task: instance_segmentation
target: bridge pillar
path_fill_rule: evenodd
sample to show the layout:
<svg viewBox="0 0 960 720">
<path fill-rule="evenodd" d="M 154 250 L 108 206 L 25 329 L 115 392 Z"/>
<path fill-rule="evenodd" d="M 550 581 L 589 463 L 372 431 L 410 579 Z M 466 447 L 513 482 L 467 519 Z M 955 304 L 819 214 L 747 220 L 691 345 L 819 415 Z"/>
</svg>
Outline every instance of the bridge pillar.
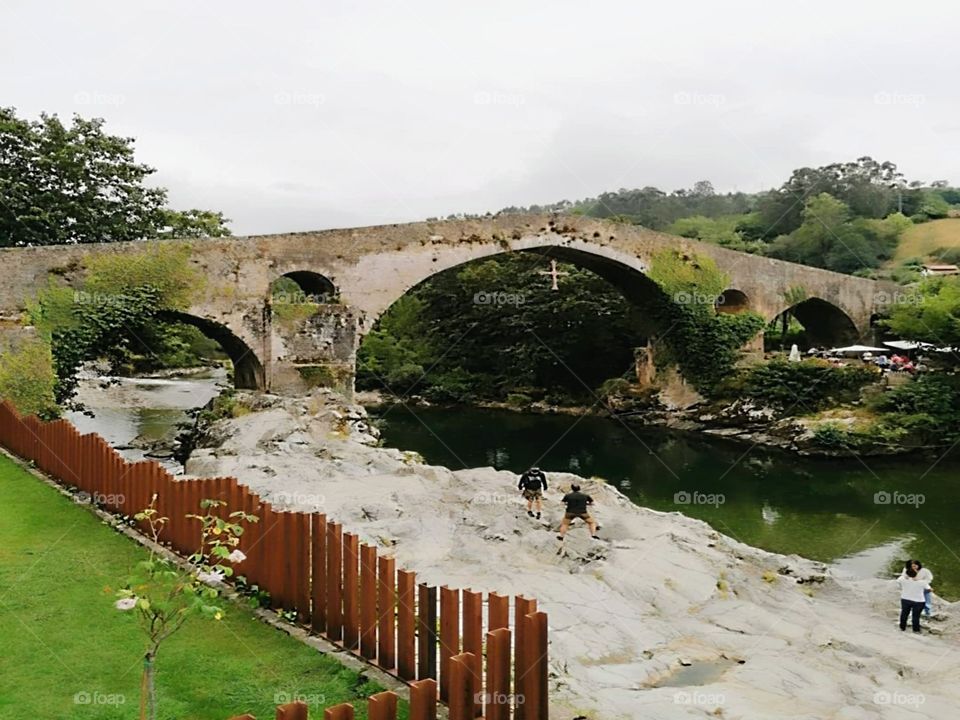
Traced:
<svg viewBox="0 0 960 720">
<path fill-rule="evenodd" d="M 741 348 L 742 355 L 739 365 L 751 365 L 760 362 L 764 359 L 764 331 L 761 330 Z"/>
<path fill-rule="evenodd" d="M 271 309 L 271 324 L 270 391 L 279 394 L 298 394 L 306 392 L 315 387 L 330 387 L 352 402 L 354 394 L 355 364 L 359 322 L 356 312 L 345 305 L 300 303 L 296 304 L 274 304 Z"/>
</svg>

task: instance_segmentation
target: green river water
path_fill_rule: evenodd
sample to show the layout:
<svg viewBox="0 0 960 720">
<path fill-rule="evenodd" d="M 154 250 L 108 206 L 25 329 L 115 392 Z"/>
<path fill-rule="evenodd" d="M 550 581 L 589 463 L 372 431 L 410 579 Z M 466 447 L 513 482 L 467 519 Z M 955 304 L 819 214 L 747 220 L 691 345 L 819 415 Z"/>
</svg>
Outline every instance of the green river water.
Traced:
<svg viewBox="0 0 960 720">
<path fill-rule="evenodd" d="M 839 570 L 857 576 L 890 576 L 907 557 L 919 557 L 935 574 L 934 590 L 950 599 L 960 598 L 960 523 L 956 514 L 960 495 L 960 447 L 944 457 L 813 459 L 701 435 L 641 427 L 605 418 L 530 414 L 470 408 L 408 408 L 396 406 L 375 412 L 385 445 L 419 452 L 427 462 L 455 469 L 488 466 L 519 472 L 535 463 L 547 471 L 567 471 L 586 477 L 598 476 L 616 485 L 637 504 L 664 511 L 679 511 L 707 522 L 717 530 L 750 545 L 785 554 L 797 554 L 836 565 Z"/>
</svg>

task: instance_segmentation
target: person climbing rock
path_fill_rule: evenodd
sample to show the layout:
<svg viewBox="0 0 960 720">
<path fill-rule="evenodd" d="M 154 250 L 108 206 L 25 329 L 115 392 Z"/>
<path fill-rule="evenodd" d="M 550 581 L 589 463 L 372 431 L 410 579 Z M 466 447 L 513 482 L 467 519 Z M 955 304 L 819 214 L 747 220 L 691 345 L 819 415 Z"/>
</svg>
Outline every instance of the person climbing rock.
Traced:
<svg viewBox="0 0 960 720">
<path fill-rule="evenodd" d="M 536 516 L 537 520 L 541 517 L 543 492 L 548 488 L 546 475 L 537 466 L 533 466 L 522 474 L 519 479 L 518 488 L 522 493 L 523 497 L 527 502 L 527 513 L 530 517 L 534 517 L 534 508 L 536 508 Z"/>
<path fill-rule="evenodd" d="M 562 500 L 566 507 L 566 511 L 560 525 L 558 539 L 562 541 L 573 520 L 582 519 L 587 525 L 591 535 L 594 539 L 598 539 L 596 522 L 590 514 L 588 509 L 594 502 L 591 496 L 582 492 L 580 485 L 572 484 L 570 493 L 565 494 Z"/>
</svg>

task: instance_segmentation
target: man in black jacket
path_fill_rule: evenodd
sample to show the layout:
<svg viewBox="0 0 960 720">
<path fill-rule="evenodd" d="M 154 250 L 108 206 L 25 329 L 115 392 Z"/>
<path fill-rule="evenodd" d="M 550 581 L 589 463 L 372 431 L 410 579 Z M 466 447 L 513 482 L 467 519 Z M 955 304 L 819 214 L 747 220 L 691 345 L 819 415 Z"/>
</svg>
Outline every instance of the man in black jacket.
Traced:
<svg viewBox="0 0 960 720">
<path fill-rule="evenodd" d="M 572 521 L 576 519 L 582 519 L 587 525 L 591 535 L 594 539 L 598 539 L 596 522 L 590 514 L 588 507 L 594 503 L 592 497 L 582 492 L 579 485 L 573 484 L 570 492 L 563 496 L 562 501 L 566 506 L 566 511 L 559 529 L 558 539 L 562 541 Z"/>
<path fill-rule="evenodd" d="M 534 466 L 521 475 L 518 484 L 518 490 L 521 490 L 524 498 L 527 502 L 527 512 L 530 517 L 534 517 L 534 507 L 536 507 L 536 514 L 535 516 L 538 520 L 541 516 L 543 491 L 547 490 L 547 479 L 545 475 L 538 467 Z"/>
</svg>

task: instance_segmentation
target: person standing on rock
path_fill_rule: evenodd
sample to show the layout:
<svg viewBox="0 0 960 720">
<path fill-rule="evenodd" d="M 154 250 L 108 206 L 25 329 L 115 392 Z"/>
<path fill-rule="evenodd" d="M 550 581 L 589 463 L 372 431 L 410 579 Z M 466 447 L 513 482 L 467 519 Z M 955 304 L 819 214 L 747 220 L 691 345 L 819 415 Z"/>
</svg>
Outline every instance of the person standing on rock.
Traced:
<svg viewBox="0 0 960 720">
<path fill-rule="evenodd" d="M 901 592 L 901 610 L 899 623 L 901 631 L 905 631 L 908 616 L 912 616 L 912 629 L 914 633 L 921 633 L 920 617 L 925 605 L 925 591 L 930 589 L 929 583 L 919 579 L 917 570 L 912 565 L 897 579 Z"/>
<path fill-rule="evenodd" d="M 579 485 L 573 484 L 570 491 L 561 499 L 567 508 L 559 529 L 558 539 L 562 541 L 573 520 L 582 519 L 587 525 L 591 535 L 594 539 L 598 539 L 596 522 L 590 514 L 588 507 L 594 503 L 593 498 L 587 494 L 582 492 Z"/>
<path fill-rule="evenodd" d="M 932 589 L 930 586 L 933 580 L 933 573 L 928 569 L 924 568 L 919 560 L 910 559 L 906 562 L 904 570 L 901 574 L 900 578 L 907 578 L 907 572 L 911 567 L 916 573 L 916 579 L 926 583 L 928 587 L 924 591 L 924 613 L 928 618 L 932 613 Z"/>
<path fill-rule="evenodd" d="M 527 513 L 530 517 L 534 517 L 534 506 L 536 509 L 536 518 L 540 519 L 542 511 L 542 501 L 543 493 L 547 488 L 547 479 L 545 474 L 537 466 L 533 466 L 521 475 L 519 480 L 518 487 L 527 503 Z"/>
</svg>

